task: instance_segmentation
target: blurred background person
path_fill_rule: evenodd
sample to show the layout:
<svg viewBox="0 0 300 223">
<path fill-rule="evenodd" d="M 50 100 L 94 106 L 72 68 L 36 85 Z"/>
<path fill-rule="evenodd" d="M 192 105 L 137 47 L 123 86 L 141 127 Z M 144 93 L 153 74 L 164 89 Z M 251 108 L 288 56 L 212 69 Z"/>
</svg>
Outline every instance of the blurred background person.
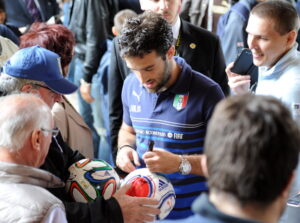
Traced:
<svg viewBox="0 0 300 223">
<path fill-rule="evenodd" d="M 103 159 L 109 163 L 113 166 L 115 165 L 113 160 L 112 153 L 110 137 L 109 118 L 108 93 L 108 77 L 110 70 L 112 44 L 112 40 L 107 39 L 107 49 L 103 56 L 102 56 L 100 64 L 96 74 L 93 76 L 91 90 L 91 95 L 94 100 L 91 104 L 92 109 L 92 113 L 94 121 L 94 126 L 101 139 L 100 140 L 97 157 L 100 159 Z M 112 33 L 116 36 L 120 34 L 124 23 L 126 19 L 131 18 L 137 15 L 133 10 L 128 9 L 124 9 L 119 11 L 114 17 L 114 25 L 112 28 Z"/>
<path fill-rule="evenodd" d="M 13 0 L 15 1 L 8 0 L 4 0 L 7 19 L 6 23 L 10 26 L 16 28 L 20 31 L 19 34 L 24 33 L 31 24 L 35 22 L 44 22 L 48 21 L 52 17 L 54 17 L 60 14 L 59 6 L 56 0 Z"/>
<path fill-rule="evenodd" d="M 19 40 L 18 36 L 20 35 L 20 32 L 14 27 L 7 25 L 6 20 L 7 22 L 7 17 L 4 0 L 0 0 L 0 35 L 9 39 L 15 43 L 17 45 L 19 45 Z"/>
<path fill-rule="evenodd" d="M 113 11 L 113 5 L 110 5 L 111 1 L 80 0 L 72 0 L 70 10 L 68 27 L 74 34 L 76 43 L 75 47 L 74 70 L 74 83 L 80 87 L 77 93 L 79 112 L 89 127 L 92 131 L 94 150 L 94 156 L 97 157 L 99 145 L 101 139 L 94 126 L 94 121 L 92 113 L 92 108 L 90 104 L 95 100 L 91 95 L 91 85 L 93 76 L 97 73 L 101 58 L 107 49 L 106 40 L 108 38 L 110 30 L 108 29 L 110 22 L 109 16 L 110 10 Z"/>
</svg>

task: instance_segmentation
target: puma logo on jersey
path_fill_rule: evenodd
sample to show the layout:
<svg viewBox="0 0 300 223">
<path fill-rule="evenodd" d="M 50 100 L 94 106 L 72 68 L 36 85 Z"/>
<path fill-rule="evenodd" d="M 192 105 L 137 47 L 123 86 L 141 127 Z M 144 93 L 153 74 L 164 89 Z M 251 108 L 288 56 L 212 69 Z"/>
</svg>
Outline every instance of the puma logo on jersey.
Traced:
<svg viewBox="0 0 300 223">
<path fill-rule="evenodd" d="M 132 92 L 132 95 L 136 97 L 139 103 L 141 98 L 142 92 L 142 90 L 139 95 L 134 89 Z"/>
</svg>

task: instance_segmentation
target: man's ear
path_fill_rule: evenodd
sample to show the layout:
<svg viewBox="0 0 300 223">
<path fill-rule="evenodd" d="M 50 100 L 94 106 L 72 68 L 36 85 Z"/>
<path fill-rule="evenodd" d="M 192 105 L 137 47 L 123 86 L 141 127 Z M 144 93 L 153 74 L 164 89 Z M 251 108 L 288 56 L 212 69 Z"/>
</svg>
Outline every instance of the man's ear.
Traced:
<svg viewBox="0 0 300 223">
<path fill-rule="evenodd" d="M 34 130 L 31 134 L 31 144 L 33 149 L 37 151 L 40 151 L 41 145 L 41 139 L 42 135 L 40 134 L 43 134 L 41 130 Z"/>
<path fill-rule="evenodd" d="M 293 30 L 289 32 L 287 38 L 287 44 L 290 49 L 294 44 L 295 44 L 298 32 L 295 30 Z"/>
<path fill-rule="evenodd" d="M 26 84 L 21 88 L 21 92 L 28 93 L 30 93 L 33 88 L 32 87 L 30 84 Z"/>
<path fill-rule="evenodd" d="M 175 54 L 175 50 L 176 52 L 175 47 L 176 46 L 172 45 L 167 52 L 167 59 L 169 59 L 170 60 Z"/>
<path fill-rule="evenodd" d="M 29 84 L 25 84 L 21 89 L 20 91 L 24 93 L 26 93 L 39 94 L 39 93 L 38 89 L 34 88 Z"/>
<path fill-rule="evenodd" d="M 114 36 L 118 36 L 118 32 L 115 26 L 112 27 L 112 32 Z"/>
<path fill-rule="evenodd" d="M 178 11 L 178 15 L 181 11 L 182 7 L 182 0 L 179 0 L 180 4 L 179 2 Z"/>
</svg>

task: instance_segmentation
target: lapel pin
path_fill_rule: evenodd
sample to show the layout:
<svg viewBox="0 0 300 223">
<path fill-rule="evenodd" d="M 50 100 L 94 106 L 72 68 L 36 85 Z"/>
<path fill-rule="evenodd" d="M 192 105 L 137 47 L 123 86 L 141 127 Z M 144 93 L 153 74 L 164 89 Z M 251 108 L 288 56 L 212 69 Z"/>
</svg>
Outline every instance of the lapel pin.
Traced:
<svg viewBox="0 0 300 223">
<path fill-rule="evenodd" d="M 195 49 L 196 48 L 196 44 L 194 43 L 192 43 L 189 45 L 191 49 Z"/>
</svg>

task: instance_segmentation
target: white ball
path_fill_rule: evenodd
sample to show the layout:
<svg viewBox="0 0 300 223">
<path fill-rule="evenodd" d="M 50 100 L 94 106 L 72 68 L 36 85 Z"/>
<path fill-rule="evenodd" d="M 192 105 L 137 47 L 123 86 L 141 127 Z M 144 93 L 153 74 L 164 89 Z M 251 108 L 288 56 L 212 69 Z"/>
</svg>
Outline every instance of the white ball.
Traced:
<svg viewBox="0 0 300 223">
<path fill-rule="evenodd" d="M 160 174 L 150 172 L 148 168 L 141 168 L 143 169 L 138 169 L 132 172 L 128 175 L 126 177 L 122 183 L 122 185 L 126 184 L 131 183 L 131 188 L 127 192 L 128 195 L 138 197 L 145 197 L 154 198 L 160 202 L 156 207 L 160 208 L 161 213 L 157 216 L 156 215 L 156 220 L 161 220 L 167 217 L 173 208 L 175 204 L 175 200 L 176 196 L 173 186 L 169 180 L 164 176 Z"/>
<path fill-rule="evenodd" d="M 120 180 L 118 175 L 114 169 L 106 162 L 102 160 L 97 160 L 83 159 L 69 166 L 70 176 L 66 184 L 66 190 L 74 200 L 74 201 L 87 203 L 89 201 L 94 201 L 97 197 L 102 196 L 106 199 L 108 199 L 115 193 L 118 188 L 120 184 Z"/>
</svg>

